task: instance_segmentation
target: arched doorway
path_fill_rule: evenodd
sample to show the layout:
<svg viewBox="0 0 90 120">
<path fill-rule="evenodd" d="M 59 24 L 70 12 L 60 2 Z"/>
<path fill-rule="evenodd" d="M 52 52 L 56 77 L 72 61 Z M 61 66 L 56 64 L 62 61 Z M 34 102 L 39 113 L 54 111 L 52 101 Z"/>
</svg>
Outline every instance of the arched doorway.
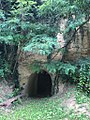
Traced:
<svg viewBox="0 0 90 120">
<path fill-rule="evenodd" d="M 45 71 L 43 70 L 38 73 L 34 73 L 31 75 L 26 87 L 27 87 L 26 90 L 26 94 L 28 94 L 28 96 L 35 97 L 44 97 L 51 96 L 52 83 L 51 76 Z"/>
</svg>

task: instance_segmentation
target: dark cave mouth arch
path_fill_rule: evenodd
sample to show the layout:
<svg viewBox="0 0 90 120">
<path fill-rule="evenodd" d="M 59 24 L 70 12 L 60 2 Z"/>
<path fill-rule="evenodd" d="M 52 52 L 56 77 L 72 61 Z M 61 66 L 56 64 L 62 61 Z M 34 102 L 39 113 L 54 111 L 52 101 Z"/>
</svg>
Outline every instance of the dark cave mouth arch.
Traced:
<svg viewBox="0 0 90 120">
<path fill-rule="evenodd" d="M 51 76 L 46 72 L 46 71 L 42 70 L 38 73 L 33 73 L 30 77 L 28 87 L 28 96 L 31 97 L 50 97 L 51 96 L 52 82 Z"/>
<path fill-rule="evenodd" d="M 51 79 L 50 75 L 45 71 L 41 71 L 43 72 L 39 72 L 38 75 L 37 89 L 37 95 L 44 96 L 51 96 L 51 89 L 52 85 L 51 83 Z"/>
</svg>

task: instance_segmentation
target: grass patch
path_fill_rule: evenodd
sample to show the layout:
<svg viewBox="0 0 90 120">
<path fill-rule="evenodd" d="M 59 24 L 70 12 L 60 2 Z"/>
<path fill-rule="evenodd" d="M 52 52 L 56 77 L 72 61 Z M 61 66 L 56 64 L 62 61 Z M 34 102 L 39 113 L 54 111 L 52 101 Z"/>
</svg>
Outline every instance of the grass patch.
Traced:
<svg viewBox="0 0 90 120">
<path fill-rule="evenodd" d="M 74 110 L 68 110 L 64 107 L 62 107 L 60 106 L 63 100 L 64 99 L 68 98 L 68 96 L 67 98 L 65 94 L 65 98 L 63 98 L 63 99 L 59 97 L 45 98 L 29 99 L 25 101 L 23 101 L 21 105 L 15 106 L 14 107 L 9 113 L 7 112 L 1 111 L 0 114 L 0 120 L 90 120 L 90 118 L 87 117 L 83 114 L 75 114 Z M 80 101 L 81 95 L 82 94 L 78 94 L 77 96 L 76 94 L 76 101 Z M 81 103 L 86 102 L 87 102 L 85 97 L 84 96 Z M 71 92 L 67 94 L 69 95 L 70 97 Z M 89 97 L 88 100 L 90 100 Z M 85 98 L 85 102 L 84 100 Z"/>
</svg>

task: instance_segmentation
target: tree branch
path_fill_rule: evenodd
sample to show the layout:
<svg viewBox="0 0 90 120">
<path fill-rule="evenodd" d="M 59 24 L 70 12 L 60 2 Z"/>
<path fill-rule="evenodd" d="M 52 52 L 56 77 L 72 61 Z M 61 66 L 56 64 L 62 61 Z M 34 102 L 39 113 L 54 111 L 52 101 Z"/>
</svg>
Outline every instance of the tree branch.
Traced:
<svg viewBox="0 0 90 120">
<path fill-rule="evenodd" d="M 90 15 L 86 21 L 85 21 L 80 25 L 79 26 L 76 30 L 76 27 L 75 30 L 73 34 L 70 39 L 69 41 L 68 39 L 68 41 L 63 47 L 58 49 L 56 54 L 51 58 L 51 61 L 56 57 L 61 50 L 67 47 L 70 43 L 71 42 L 73 42 L 73 38 L 80 28 L 84 25 L 90 20 Z"/>
</svg>

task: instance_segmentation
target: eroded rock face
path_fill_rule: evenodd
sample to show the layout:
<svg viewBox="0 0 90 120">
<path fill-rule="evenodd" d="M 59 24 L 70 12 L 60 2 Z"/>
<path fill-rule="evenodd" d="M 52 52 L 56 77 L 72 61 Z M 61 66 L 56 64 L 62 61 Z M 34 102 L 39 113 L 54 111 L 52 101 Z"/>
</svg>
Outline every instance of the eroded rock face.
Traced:
<svg viewBox="0 0 90 120">
<path fill-rule="evenodd" d="M 34 56 L 32 53 L 28 52 L 24 53 L 26 52 L 22 52 L 21 57 L 19 59 L 19 64 L 18 68 L 19 76 L 19 80 L 20 86 L 23 91 L 23 95 L 24 94 L 28 96 L 29 96 L 29 91 L 31 91 L 30 97 L 31 96 L 33 96 L 37 94 L 37 88 L 38 84 L 37 86 L 38 82 L 37 84 L 38 81 L 38 76 L 39 78 L 38 74 L 32 72 L 30 68 L 30 64 L 35 60 L 41 61 L 43 62 L 47 62 L 47 56 L 43 56 L 35 54 Z M 49 93 L 49 95 L 51 94 L 52 96 L 55 92 L 56 91 L 58 90 L 56 90 L 54 91 L 54 88 L 57 89 L 58 88 L 54 85 L 55 81 L 54 83 L 55 78 L 55 74 L 51 73 L 53 74 L 48 73 L 48 71 L 42 67 L 41 70 L 41 71 L 45 71 L 48 75 L 49 77 L 50 75 L 51 83 L 46 87 L 49 88 L 51 86 Z M 54 60 L 58 60 L 62 59 L 60 57 L 60 55 L 56 56 L 54 59 Z M 45 79 L 46 77 L 46 82 L 48 78 L 45 76 L 48 76 L 44 74 Z M 44 84 L 48 84 L 46 83 L 43 81 L 44 83 L 42 84 L 41 82 L 39 83 L 43 85 Z M 53 55 L 54 57 L 55 52 Z M 42 80 L 39 80 L 40 82 Z"/>
<path fill-rule="evenodd" d="M 31 78 L 32 79 L 33 74 L 30 68 L 30 64 L 35 60 L 40 60 L 44 62 L 46 61 L 46 57 L 43 56 L 33 55 L 29 52 L 25 53 L 27 52 L 22 52 L 21 57 L 20 57 L 18 62 L 19 62 L 18 70 L 19 74 L 19 79 L 20 87 L 23 89 L 27 89 L 24 87 L 28 86 L 26 85 L 30 83 L 27 82 L 30 80 L 30 76 Z"/>
<path fill-rule="evenodd" d="M 19 80 L 20 86 L 22 89 L 22 93 L 26 96 L 36 97 L 39 96 L 43 97 L 48 96 L 52 96 L 53 94 L 57 94 L 57 92 L 61 93 L 59 92 L 63 93 L 65 86 L 62 82 L 58 85 L 60 86 L 57 86 L 57 82 L 56 84 L 55 79 L 56 75 L 55 74 L 51 74 L 46 71 L 47 70 L 41 69 L 42 70 L 38 73 L 32 73 L 32 72 L 29 68 L 27 64 L 29 64 L 28 61 L 24 60 L 26 61 L 20 63 L 19 66 L 18 71 L 19 69 Z"/>
<path fill-rule="evenodd" d="M 24 53 L 23 51 L 19 59 L 19 65 L 18 69 L 19 75 L 19 80 L 20 86 L 23 90 L 23 93 L 29 95 L 29 91 L 33 91 L 33 95 L 37 94 L 37 89 L 38 75 L 35 73 L 33 74 L 29 67 L 29 66 L 34 60 L 43 61 L 41 62 L 46 62 L 47 60 L 47 56 L 43 56 L 35 54 L 34 56 L 32 53 L 28 52 Z M 85 57 L 90 56 L 90 30 L 89 32 L 90 27 L 90 23 L 87 24 L 89 25 L 87 25 L 83 28 L 83 32 L 80 31 L 78 32 L 74 41 L 68 45 L 67 50 L 67 54 L 66 52 L 65 59 L 68 60 L 76 60 L 81 57 Z M 50 74 L 46 71 L 48 70 L 44 70 L 45 71 L 50 75 L 51 79 L 51 93 L 52 95 L 57 93 L 57 87 L 59 92 L 61 91 L 63 94 L 63 91 L 64 87 L 65 87 L 63 83 L 60 83 L 58 88 L 55 84 L 55 74 Z M 60 47 L 64 47 L 63 46 L 65 43 L 63 38 L 61 34 L 58 34 L 57 38 L 57 42 L 59 42 Z M 54 60 L 61 60 L 63 56 L 62 53 L 58 53 L 56 57 L 54 57 Z M 57 53 L 53 53 L 52 56 L 53 57 Z M 60 40 L 61 38 L 61 42 Z M 43 68 L 41 69 L 43 70 Z"/>
<path fill-rule="evenodd" d="M 82 57 L 86 57 L 90 56 L 90 23 L 87 23 L 87 25 L 85 25 L 82 29 L 77 32 L 79 33 L 77 33 L 74 41 L 68 45 L 67 50 L 67 52 L 65 56 L 65 59 L 70 60 L 76 60 Z"/>
</svg>

